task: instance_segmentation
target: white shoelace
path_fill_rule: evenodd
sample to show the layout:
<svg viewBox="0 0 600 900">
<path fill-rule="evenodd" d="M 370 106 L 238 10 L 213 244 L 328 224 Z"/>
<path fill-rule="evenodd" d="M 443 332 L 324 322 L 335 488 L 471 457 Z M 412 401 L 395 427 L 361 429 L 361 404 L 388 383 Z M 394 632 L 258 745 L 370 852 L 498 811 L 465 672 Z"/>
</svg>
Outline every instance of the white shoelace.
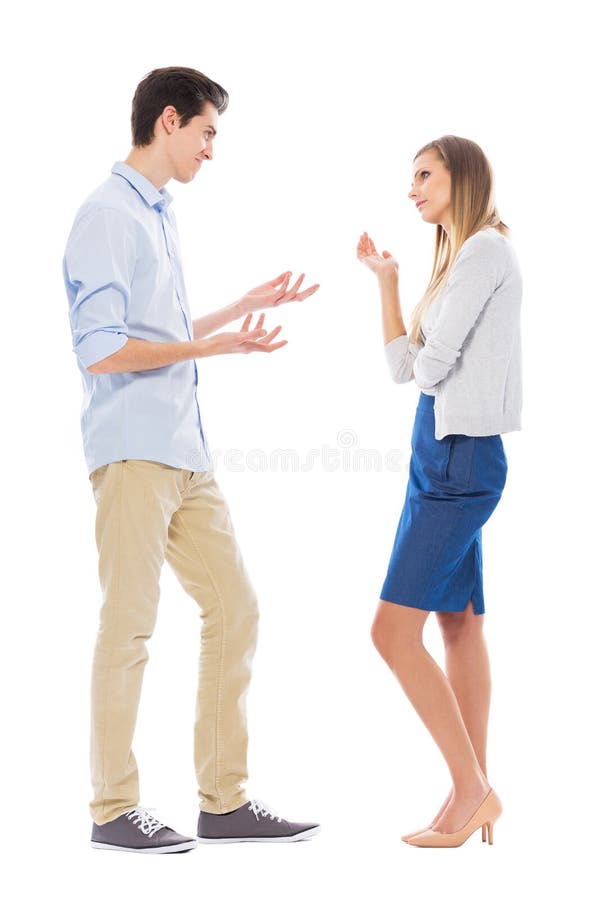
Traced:
<svg viewBox="0 0 600 900">
<path fill-rule="evenodd" d="M 249 804 L 249 808 L 255 815 L 258 822 L 259 820 L 259 814 L 264 817 L 268 815 L 272 820 L 276 818 L 278 822 L 283 821 L 281 817 L 277 816 L 277 814 L 265 804 L 257 799 L 252 799 Z"/>
<path fill-rule="evenodd" d="M 163 823 L 159 821 L 156 817 L 152 816 L 149 810 L 155 808 L 147 808 L 138 806 L 127 813 L 127 818 L 133 821 L 142 832 L 148 836 L 153 836 L 160 828 L 165 827 Z"/>
</svg>

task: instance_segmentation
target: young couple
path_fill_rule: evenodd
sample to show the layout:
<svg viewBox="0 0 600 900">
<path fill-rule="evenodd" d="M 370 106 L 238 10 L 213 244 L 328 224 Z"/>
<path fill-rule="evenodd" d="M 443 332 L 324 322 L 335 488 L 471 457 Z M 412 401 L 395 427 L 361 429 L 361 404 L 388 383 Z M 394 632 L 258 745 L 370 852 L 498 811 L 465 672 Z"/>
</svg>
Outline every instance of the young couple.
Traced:
<svg viewBox="0 0 600 900">
<path fill-rule="evenodd" d="M 253 313 L 306 299 L 318 290 L 286 271 L 222 309 L 192 320 L 185 288 L 176 221 L 166 185 L 171 178 L 187 184 L 212 156 L 219 117 L 228 105 L 228 94 L 220 85 L 192 68 L 170 67 L 150 71 L 136 88 L 132 106 L 132 150 L 79 207 L 65 248 L 63 267 L 73 344 L 84 388 L 81 424 L 85 456 L 97 510 L 95 527 L 102 600 L 91 682 L 92 847 L 154 853 L 181 852 L 203 843 L 305 840 L 320 832 L 318 823 L 289 821 L 246 792 L 248 739 L 245 703 L 257 637 L 257 599 L 244 564 L 225 499 L 215 479 L 197 396 L 197 358 L 228 353 L 273 352 L 288 343 L 264 328 L 264 312 L 252 326 Z M 381 296 L 385 350 L 395 382 L 414 381 L 420 390 L 411 442 L 412 451 L 405 500 L 373 625 L 372 638 L 436 742 L 450 769 L 452 788 L 437 814 L 426 826 L 402 837 L 415 846 L 458 846 L 480 827 L 491 844 L 493 824 L 503 809 L 486 773 L 486 737 L 490 696 L 490 671 L 483 631 L 482 528 L 500 499 L 508 470 L 500 433 L 521 429 L 520 270 L 507 230 L 495 207 L 492 169 L 477 143 L 448 134 L 420 149 L 414 159 L 409 196 L 421 218 L 436 229 L 433 273 L 407 333 L 399 303 L 397 262 L 387 250 L 380 255 L 366 232 L 358 240 L 357 258 L 376 274 Z M 161 570 L 165 557 L 186 592 L 197 602 L 202 623 L 194 751 L 200 810 L 195 837 L 179 834 L 139 805 L 138 771 L 132 745 L 149 639 L 156 621 Z M 437 613 L 445 644 L 447 676 L 422 646 L 422 628 L 430 611 Z M 241 330 L 220 330 L 243 317 Z"/>
</svg>

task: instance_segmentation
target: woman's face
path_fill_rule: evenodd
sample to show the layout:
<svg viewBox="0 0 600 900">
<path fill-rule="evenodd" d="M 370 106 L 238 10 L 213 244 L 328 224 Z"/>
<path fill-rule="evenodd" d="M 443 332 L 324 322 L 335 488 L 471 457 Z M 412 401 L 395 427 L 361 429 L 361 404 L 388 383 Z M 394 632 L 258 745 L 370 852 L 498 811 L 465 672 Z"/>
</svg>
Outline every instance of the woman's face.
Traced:
<svg viewBox="0 0 600 900">
<path fill-rule="evenodd" d="M 451 219 L 450 201 L 451 181 L 451 175 L 434 150 L 430 150 L 417 157 L 413 165 L 413 181 L 408 196 L 415 205 L 422 219 L 431 224 L 441 224 L 449 234 Z"/>
</svg>

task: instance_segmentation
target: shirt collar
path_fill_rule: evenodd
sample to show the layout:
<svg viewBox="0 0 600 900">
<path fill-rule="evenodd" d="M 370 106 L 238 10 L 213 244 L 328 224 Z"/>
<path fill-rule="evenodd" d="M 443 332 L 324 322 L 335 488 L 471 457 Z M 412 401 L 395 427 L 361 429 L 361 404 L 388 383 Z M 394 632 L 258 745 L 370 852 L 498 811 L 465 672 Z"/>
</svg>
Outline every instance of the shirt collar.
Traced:
<svg viewBox="0 0 600 900">
<path fill-rule="evenodd" d="M 149 206 L 156 208 L 159 212 L 163 212 L 170 204 L 173 198 L 166 188 L 157 189 L 145 176 L 128 164 L 122 161 L 116 161 L 110 172 L 121 176 L 127 180 L 135 190 L 139 193 Z"/>
</svg>

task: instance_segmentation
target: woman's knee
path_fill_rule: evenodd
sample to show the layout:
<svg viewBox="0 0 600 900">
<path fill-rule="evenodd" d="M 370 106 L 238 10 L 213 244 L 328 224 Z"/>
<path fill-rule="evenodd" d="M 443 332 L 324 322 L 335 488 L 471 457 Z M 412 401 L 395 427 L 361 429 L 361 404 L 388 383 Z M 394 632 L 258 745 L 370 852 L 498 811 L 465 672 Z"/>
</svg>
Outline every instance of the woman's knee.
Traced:
<svg viewBox="0 0 600 900">
<path fill-rule="evenodd" d="M 427 615 L 426 611 L 403 606 L 387 601 L 381 601 L 371 627 L 371 640 L 381 656 L 387 659 L 392 655 L 397 658 L 409 653 L 414 646 L 422 644 L 422 628 Z"/>
<path fill-rule="evenodd" d="M 371 640 L 378 652 L 382 655 L 385 645 L 385 634 L 380 617 L 376 615 L 372 623 L 370 634 Z"/>
</svg>

